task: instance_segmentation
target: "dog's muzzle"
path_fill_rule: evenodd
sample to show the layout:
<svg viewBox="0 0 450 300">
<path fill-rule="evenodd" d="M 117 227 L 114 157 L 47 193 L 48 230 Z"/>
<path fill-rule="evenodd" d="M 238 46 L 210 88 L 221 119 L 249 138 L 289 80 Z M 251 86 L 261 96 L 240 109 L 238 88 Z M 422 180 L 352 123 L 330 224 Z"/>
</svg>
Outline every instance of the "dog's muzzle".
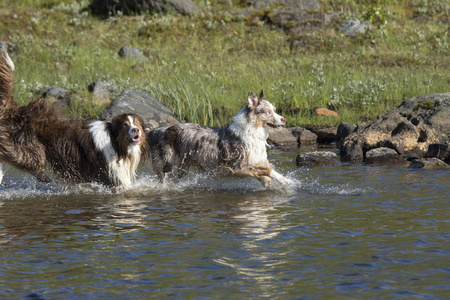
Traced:
<svg viewBox="0 0 450 300">
<path fill-rule="evenodd" d="M 141 133 L 140 129 L 136 127 L 132 129 L 130 134 L 131 136 L 131 143 L 134 144 L 139 144 L 140 142 Z"/>
</svg>

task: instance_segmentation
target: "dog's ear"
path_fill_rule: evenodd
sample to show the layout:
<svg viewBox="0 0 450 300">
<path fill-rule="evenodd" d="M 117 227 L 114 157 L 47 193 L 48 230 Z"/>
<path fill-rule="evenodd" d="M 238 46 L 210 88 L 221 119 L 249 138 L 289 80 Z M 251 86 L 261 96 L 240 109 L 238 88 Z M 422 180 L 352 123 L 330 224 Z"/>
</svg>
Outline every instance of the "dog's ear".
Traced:
<svg viewBox="0 0 450 300">
<path fill-rule="evenodd" d="M 252 109 L 256 108 L 259 104 L 259 99 L 250 91 L 248 95 L 248 106 L 251 110 Z"/>
<path fill-rule="evenodd" d="M 259 99 L 263 99 L 264 97 L 264 95 L 263 88 L 260 93 Z"/>
</svg>

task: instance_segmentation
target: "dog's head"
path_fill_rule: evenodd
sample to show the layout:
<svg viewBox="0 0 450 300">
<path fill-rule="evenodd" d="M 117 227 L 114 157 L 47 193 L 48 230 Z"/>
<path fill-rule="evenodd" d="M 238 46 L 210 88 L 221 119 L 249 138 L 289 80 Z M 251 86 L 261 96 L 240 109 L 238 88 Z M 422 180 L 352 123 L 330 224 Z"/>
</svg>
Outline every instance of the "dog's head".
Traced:
<svg viewBox="0 0 450 300">
<path fill-rule="evenodd" d="M 116 138 L 116 141 L 124 146 L 135 145 L 140 145 L 145 142 L 144 125 L 143 119 L 139 116 L 135 114 L 123 114 L 117 116 L 113 118 L 111 123 L 112 131 Z"/>
<path fill-rule="evenodd" d="M 269 101 L 264 98 L 263 90 L 262 89 L 259 98 L 257 97 L 250 91 L 248 95 L 248 109 L 255 115 L 256 121 L 255 125 L 258 127 L 266 127 L 273 128 L 276 130 L 280 130 L 282 126 L 286 124 L 286 119 L 276 113 L 276 108 Z"/>
</svg>

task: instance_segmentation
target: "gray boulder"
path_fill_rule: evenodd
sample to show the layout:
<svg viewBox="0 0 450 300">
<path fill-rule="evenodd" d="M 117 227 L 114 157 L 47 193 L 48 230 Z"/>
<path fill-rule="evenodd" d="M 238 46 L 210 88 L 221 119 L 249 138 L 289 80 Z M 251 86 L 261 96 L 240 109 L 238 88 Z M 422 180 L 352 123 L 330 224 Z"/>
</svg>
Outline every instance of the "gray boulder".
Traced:
<svg viewBox="0 0 450 300">
<path fill-rule="evenodd" d="M 181 122 L 172 113 L 169 108 L 147 93 L 142 91 L 138 91 L 125 88 L 119 96 L 112 100 L 110 105 L 105 109 L 101 115 L 101 119 L 111 120 L 114 116 L 126 113 L 134 113 L 140 115 L 144 120 L 149 128 L 152 129 L 163 126 L 171 125 Z"/>
<path fill-rule="evenodd" d="M 340 148 L 340 153 L 341 161 L 346 162 L 363 162 L 364 160 L 363 143 L 362 141 L 356 138 L 350 142 L 346 139 L 343 144 Z"/>
<path fill-rule="evenodd" d="M 330 23 L 332 19 L 339 14 L 334 13 L 316 12 L 312 13 L 308 11 L 304 10 L 275 10 L 271 15 L 270 21 L 272 25 L 276 26 L 283 29 L 287 32 L 293 33 L 299 35 L 304 35 L 315 31 L 323 27 L 323 25 Z M 294 38 L 297 35 L 293 35 Z"/>
<path fill-rule="evenodd" d="M 300 42 L 302 36 L 317 30 L 325 25 L 330 23 L 335 17 L 339 16 L 339 13 L 313 12 L 305 10 L 287 9 L 270 9 L 262 11 L 256 10 L 225 11 L 225 13 L 236 16 L 237 15 L 243 15 L 246 19 L 248 25 L 257 25 L 261 22 L 264 22 L 274 27 L 281 28 L 285 31 L 293 34 L 289 40 L 291 44 L 296 42 Z"/>
<path fill-rule="evenodd" d="M 359 34 L 363 34 L 367 31 L 372 29 L 371 25 L 366 21 L 362 22 L 358 19 L 356 18 L 352 18 L 348 20 L 347 20 L 339 26 L 338 31 L 343 34 L 351 36 L 354 35 Z"/>
<path fill-rule="evenodd" d="M 422 158 L 424 159 L 419 159 L 413 160 L 409 167 L 411 168 L 420 169 L 449 169 L 450 165 L 447 164 L 441 160 L 440 160 L 436 158 Z"/>
<path fill-rule="evenodd" d="M 318 138 L 316 134 L 304 128 L 298 127 L 292 129 L 292 133 L 297 139 L 298 144 L 302 145 L 309 144 L 316 144 L 317 142 L 317 138 Z"/>
<path fill-rule="evenodd" d="M 92 93 L 93 95 L 94 100 L 98 103 L 104 103 L 109 102 L 111 98 L 111 94 L 116 93 L 120 90 L 119 89 L 116 85 L 111 84 L 107 82 L 99 81 L 95 82 L 94 82 L 88 86 L 88 91 Z"/>
<path fill-rule="evenodd" d="M 58 106 L 63 110 L 67 110 L 70 106 L 72 95 L 71 91 L 60 87 L 54 86 L 47 86 L 35 92 L 32 99 L 42 99 L 50 103 L 53 103 Z"/>
<path fill-rule="evenodd" d="M 389 148 L 382 147 L 380 148 L 369 150 L 366 154 L 365 162 L 368 164 L 379 164 L 400 165 L 407 164 L 407 160 L 406 160 L 402 157 L 394 150 Z"/>
<path fill-rule="evenodd" d="M 372 29 L 372 26 L 366 21 L 362 22 L 358 19 L 356 18 L 352 18 L 342 23 L 340 27 L 339 25 L 338 31 L 343 34 L 348 35 L 364 34 L 367 31 Z"/>
<path fill-rule="evenodd" d="M 449 124 L 450 116 L 450 93 L 444 93 L 442 94 L 433 94 L 416 97 L 405 100 L 397 107 L 381 115 L 372 121 L 361 124 L 358 129 L 347 137 L 340 148 L 342 161 L 363 161 L 367 151 L 375 148 L 386 147 L 394 150 L 402 156 L 409 158 L 418 158 L 438 156 L 445 161 L 450 161 L 448 147 L 450 140 L 450 128 Z"/>
<path fill-rule="evenodd" d="M 196 3 L 191 0 L 93 0 L 89 7 L 94 14 L 106 16 L 115 15 L 120 11 L 125 14 L 159 13 L 176 12 L 185 15 L 191 15 L 202 12 Z"/>
<path fill-rule="evenodd" d="M 163 3 L 163 5 L 161 5 L 160 4 L 161 12 L 167 12 L 167 7 L 169 7 L 175 11 L 183 15 L 193 15 L 201 12 L 201 10 L 197 4 L 193 1 L 189 0 L 160 0 L 158 1 Z"/>
<path fill-rule="evenodd" d="M 273 129 L 269 130 L 268 135 L 269 133 L 268 141 L 273 144 L 277 146 L 282 145 L 292 144 L 296 144 L 297 143 L 297 139 L 292 133 L 289 129 L 283 128 L 279 129 L 281 130 L 275 130 Z"/>
<path fill-rule="evenodd" d="M 300 10 L 313 11 L 317 11 L 323 9 L 323 5 L 317 0 L 250 0 L 246 2 L 248 5 L 253 7 L 256 9 L 263 9 L 272 7 L 275 4 L 283 7 L 289 9 Z"/>
<path fill-rule="evenodd" d="M 340 163 L 339 157 L 336 153 L 328 151 L 313 151 L 315 152 L 311 152 L 303 153 L 297 156 L 296 161 L 296 165 L 302 167 L 300 166 L 305 166 L 328 165 L 335 165 Z"/>
<path fill-rule="evenodd" d="M 118 53 L 120 57 L 125 58 L 133 59 L 139 61 L 145 61 L 148 59 L 147 58 L 140 49 L 134 47 L 124 46 L 122 46 Z"/>
</svg>

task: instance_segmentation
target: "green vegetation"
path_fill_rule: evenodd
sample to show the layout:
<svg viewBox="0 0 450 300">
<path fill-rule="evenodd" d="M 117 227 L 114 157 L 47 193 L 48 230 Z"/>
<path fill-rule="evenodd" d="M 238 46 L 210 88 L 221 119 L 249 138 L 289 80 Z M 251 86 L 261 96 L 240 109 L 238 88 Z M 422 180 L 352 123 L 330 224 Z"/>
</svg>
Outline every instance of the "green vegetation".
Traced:
<svg viewBox="0 0 450 300">
<path fill-rule="evenodd" d="M 291 34 L 286 28 L 280 29 L 270 25 L 271 10 L 261 12 L 261 18 L 248 18 L 213 12 L 222 9 L 242 9 L 242 1 L 196 1 L 206 12 L 194 17 L 172 15 L 114 16 L 105 20 L 91 15 L 88 9 L 89 0 L 28 0 L 16 1 L 0 0 L 0 40 L 15 42 L 21 50 L 15 58 L 15 99 L 21 104 L 29 102 L 34 92 L 43 86 L 56 85 L 73 91 L 77 100 L 72 104 L 71 113 L 76 117 L 96 118 L 104 107 L 96 103 L 87 91 L 87 86 L 92 82 L 102 80 L 118 85 L 121 89 L 130 88 L 146 91 L 168 105 L 179 118 L 186 121 L 215 126 L 223 126 L 230 122 L 230 117 L 246 104 L 246 97 L 249 89 L 257 93 L 263 88 L 266 97 L 273 102 L 287 119 L 289 126 L 323 126 L 336 125 L 342 122 L 357 123 L 372 118 L 397 105 L 405 98 L 431 93 L 449 91 L 450 77 L 448 6 L 445 1 L 408 0 L 322 1 L 327 12 L 343 12 L 334 21 L 310 35 Z M 350 38 L 337 32 L 337 28 L 345 20 L 352 17 L 366 20 L 373 25 L 373 31 Z M 149 60 L 142 62 L 120 58 L 117 53 L 122 46 L 132 46 L 143 50 Z M 318 117 L 312 112 L 315 107 L 327 107 L 338 112 L 340 117 Z"/>
</svg>

